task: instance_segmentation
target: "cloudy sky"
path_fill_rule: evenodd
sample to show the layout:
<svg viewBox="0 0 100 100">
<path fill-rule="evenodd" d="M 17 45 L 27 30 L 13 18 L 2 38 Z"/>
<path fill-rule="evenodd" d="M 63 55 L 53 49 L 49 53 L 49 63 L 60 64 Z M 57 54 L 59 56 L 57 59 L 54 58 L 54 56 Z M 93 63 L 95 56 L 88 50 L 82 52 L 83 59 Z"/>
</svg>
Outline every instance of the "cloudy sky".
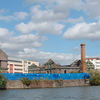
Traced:
<svg viewBox="0 0 100 100">
<path fill-rule="evenodd" d="M 63 64 L 68 64 L 72 63 L 75 59 L 79 59 L 80 57 L 80 44 L 85 42 L 86 46 L 86 55 L 90 57 L 99 57 L 100 55 L 100 0 L 0 0 L 0 48 L 2 49 L 11 57 L 21 58 L 31 60 L 39 61 L 41 64 L 45 62 L 49 59 L 53 59 L 56 63 Z"/>
</svg>

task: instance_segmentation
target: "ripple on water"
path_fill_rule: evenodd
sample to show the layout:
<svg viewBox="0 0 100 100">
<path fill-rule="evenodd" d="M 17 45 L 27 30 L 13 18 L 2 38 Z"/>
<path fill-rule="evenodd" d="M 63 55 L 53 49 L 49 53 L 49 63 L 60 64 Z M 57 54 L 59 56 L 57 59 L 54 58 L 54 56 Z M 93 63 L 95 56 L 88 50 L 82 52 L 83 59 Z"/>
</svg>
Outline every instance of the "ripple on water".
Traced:
<svg viewBox="0 0 100 100">
<path fill-rule="evenodd" d="M 26 90 L 28 89 L 16 90 L 10 90 L 0 91 L 0 100 L 100 100 L 100 86 L 96 87 L 77 87 L 61 88 L 54 88 L 50 89 L 52 88 L 44 89 L 30 89 Z"/>
</svg>

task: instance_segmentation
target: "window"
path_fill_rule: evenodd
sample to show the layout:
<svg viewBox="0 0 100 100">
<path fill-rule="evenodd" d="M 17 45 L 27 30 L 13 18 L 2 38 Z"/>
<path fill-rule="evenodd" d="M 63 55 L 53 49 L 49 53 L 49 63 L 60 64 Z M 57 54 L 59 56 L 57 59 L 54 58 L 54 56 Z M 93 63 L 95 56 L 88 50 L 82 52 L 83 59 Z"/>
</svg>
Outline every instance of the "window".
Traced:
<svg viewBox="0 0 100 100">
<path fill-rule="evenodd" d="M 100 65 L 96 65 L 96 67 L 100 67 Z"/>
<path fill-rule="evenodd" d="M 15 66 L 20 67 L 22 67 L 22 65 L 16 65 L 15 63 Z"/>
<path fill-rule="evenodd" d="M 22 69 L 18 69 L 16 68 L 13 70 L 17 70 L 22 71 Z"/>
<path fill-rule="evenodd" d="M 31 62 L 28 62 L 28 64 L 31 64 Z"/>
<path fill-rule="evenodd" d="M 20 72 L 14 72 L 17 73 L 22 73 Z"/>
<path fill-rule="evenodd" d="M 96 64 L 100 64 L 100 62 L 96 62 Z"/>
</svg>

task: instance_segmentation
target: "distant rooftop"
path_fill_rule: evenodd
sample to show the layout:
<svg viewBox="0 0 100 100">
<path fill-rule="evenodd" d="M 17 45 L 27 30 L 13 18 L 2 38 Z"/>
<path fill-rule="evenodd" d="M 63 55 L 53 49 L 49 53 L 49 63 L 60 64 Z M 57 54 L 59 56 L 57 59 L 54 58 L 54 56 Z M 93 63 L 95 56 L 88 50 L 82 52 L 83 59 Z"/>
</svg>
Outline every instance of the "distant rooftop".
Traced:
<svg viewBox="0 0 100 100">
<path fill-rule="evenodd" d="M 100 58 L 85 58 L 88 60 L 95 60 L 93 59 L 97 60 L 100 60 Z"/>
</svg>

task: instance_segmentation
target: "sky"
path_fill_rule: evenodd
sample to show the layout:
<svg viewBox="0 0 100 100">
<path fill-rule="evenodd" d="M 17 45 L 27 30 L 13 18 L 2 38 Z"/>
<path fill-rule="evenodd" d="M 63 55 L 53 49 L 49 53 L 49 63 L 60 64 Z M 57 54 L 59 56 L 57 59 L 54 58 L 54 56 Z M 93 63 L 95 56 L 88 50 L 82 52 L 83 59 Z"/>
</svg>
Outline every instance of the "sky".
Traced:
<svg viewBox="0 0 100 100">
<path fill-rule="evenodd" d="M 53 59 L 56 63 L 64 65 L 70 64 L 77 59 L 80 59 L 80 44 L 85 42 L 86 46 L 86 56 L 89 57 L 100 57 L 100 52 L 99 54 L 100 48 L 100 0 L 0 0 L 0 49 L 4 50 L 8 55 L 10 57 L 11 57 L 30 60 L 37 61 L 41 64 L 45 63 L 48 59 Z"/>
</svg>

